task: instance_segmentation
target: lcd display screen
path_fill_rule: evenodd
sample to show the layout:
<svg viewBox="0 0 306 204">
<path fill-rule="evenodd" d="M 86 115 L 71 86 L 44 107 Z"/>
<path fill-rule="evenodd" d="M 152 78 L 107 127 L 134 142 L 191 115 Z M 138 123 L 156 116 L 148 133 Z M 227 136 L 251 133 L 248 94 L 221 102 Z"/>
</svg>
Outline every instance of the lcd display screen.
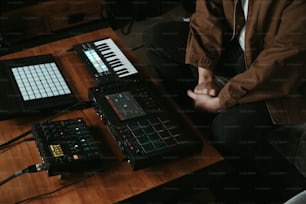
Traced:
<svg viewBox="0 0 306 204">
<path fill-rule="evenodd" d="M 142 108 L 129 91 L 124 91 L 126 92 L 122 92 L 108 95 L 104 96 L 120 120 L 125 120 L 134 118 L 142 116 L 146 114 Z"/>
</svg>

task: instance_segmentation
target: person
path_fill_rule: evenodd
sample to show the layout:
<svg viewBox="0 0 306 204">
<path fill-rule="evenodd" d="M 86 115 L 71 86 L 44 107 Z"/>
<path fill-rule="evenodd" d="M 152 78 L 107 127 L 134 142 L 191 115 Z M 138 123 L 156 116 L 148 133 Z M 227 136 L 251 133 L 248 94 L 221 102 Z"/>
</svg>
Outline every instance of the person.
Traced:
<svg viewBox="0 0 306 204">
<path fill-rule="evenodd" d="M 305 84 L 306 68 L 306 22 L 305 18 L 306 2 L 301 0 L 267 0 L 263 1 L 247 0 L 197 0 L 195 12 L 191 15 L 190 22 L 171 21 L 159 22 L 144 31 L 143 37 L 146 54 L 151 61 L 158 76 L 166 89 L 181 106 L 188 109 L 191 100 L 192 106 L 202 114 L 204 122 L 205 112 L 214 114 L 211 124 L 212 136 L 213 140 L 225 158 L 241 158 L 250 154 L 254 157 L 254 149 L 258 148 L 259 141 L 263 140 L 266 134 L 281 125 L 305 123 L 306 119 L 306 88 Z"/>
<path fill-rule="evenodd" d="M 306 203 L 306 190 L 304 190 L 295 195 L 284 203 L 285 204 L 302 204 Z"/>
</svg>

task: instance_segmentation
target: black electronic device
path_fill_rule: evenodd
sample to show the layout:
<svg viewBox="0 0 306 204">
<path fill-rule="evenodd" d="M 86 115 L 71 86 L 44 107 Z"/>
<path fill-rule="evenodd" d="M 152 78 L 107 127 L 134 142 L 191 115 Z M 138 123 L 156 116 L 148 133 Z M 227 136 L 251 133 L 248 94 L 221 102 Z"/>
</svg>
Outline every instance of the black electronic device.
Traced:
<svg viewBox="0 0 306 204">
<path fill-rule="evenodd" d="M 170 158 L 177 158 L 200 151 L 203 145 L 202 140 L 196 135 L 194 130 L 188 125 L 186 121 L 168 101 L 168 99 L 162 99 L 162 95 L 152 84 L 144 80 L 125 83 L 118 83 L 111 86 L 106 86 L 98 88 L 91 88 L 89 91 L 89 100 L 93 101 L 95 105 L 95 110 L 102 120 L 104 120 L 114 139 L 127 158 L 134 170 L 146 167 L 150 165 L 154 162 L 163 161 L 169 161 Z"/>
<path fill-rule="evenodd" d="M 115 82 L 119 80 L 132 80 L 139 77 L 139 73 L 135 66 L 131 62 L 111 38 L 107 38 L 98 40 L 75 45 L 74 48 L 75 52 L 81 57 L 81 59 L 85 64 L 89 71 L 93 76 L 99 85 L 103 85 Z"/>
<path fill-rule="evenodd" d="M 6 119 L 14 116 L 34 114 L 40 113 L 42 111 L 50 111 L 52 110 L 56 111 L 60 108 L 66 107 L 73 104 L 77 101 L 61 71 L 60 67 L 53 56 L 50 53 L 45 55 L 41 55 L 0 61 L 0 93 L 1 97 L 0 104 L 0 119 Z"/>
<path fill-rule="evenodd" d="M 104 164 L 103 153 L 100 144 L 93 136 L 86 124 L 80 117 L 76 119 L 72 119 L 56 121 L 50 121 L 42 123 L 33 124 L 33 128 L 32 131 L 43 162 L 50 176 L 68 173 L 72 173 L 85 171 L 102 170 Z"/>
</svg>

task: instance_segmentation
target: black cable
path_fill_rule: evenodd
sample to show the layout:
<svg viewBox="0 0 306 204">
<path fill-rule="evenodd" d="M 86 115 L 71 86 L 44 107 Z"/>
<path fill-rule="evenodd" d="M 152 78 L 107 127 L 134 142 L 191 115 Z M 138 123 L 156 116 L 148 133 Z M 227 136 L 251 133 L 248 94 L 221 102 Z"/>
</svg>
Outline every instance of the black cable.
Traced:
<svg viewBox="0 0 306 204">
<path fill-rule="evenodd" d="M 42 164 L 33 164 L 35 165 L 31 165 L 26 168 L 22 170 L 17 171 L 12 175 L 8 177 L 1 181 L 0 182 L 0 186 L 17 177 L 26 173 L 32 173 L 39 172 L 43 170 L 45 170 L 45 166 Z"/>
<path fill-rule="evenodd" d="M 87 179 L 93 176 L 98 175 L 96 172 L 95 174 L 89 175 L 88 175 L 77 180 L 63 186 L 59 188 L 49 192 L 44 193 L 31 197 L 27 198 L 23 200 L 18 201 L 14 204 L 18 204 L 27 202 L 42 198 L 50 195 L 64 189 L 68 187 L 79 183 L 86 180 Z"/>
<path fill-rule="evenodd" d="M 19 172 L 16 172 L 12 175 L 1 181 L 0 186 L 6 183 L 14 178 L 18 176 L 18 174 L 21 175 L 21 174 L 20 170 Z"/>
<path fill-rule="evenodd" d="M 27 138 L 21 141 L 18 141 L 14 143 L 9 144 L 6 146 L 4 147 L 6 148 L 0 149 L 0 154 L 1 154 L 9 150 L 14 147 L 23 142 L 32 141 L 36 140 L 32 137 L 33 138 Z"/>
<path fill-rule="evenodd" d="M 44 121 L 45 122 L 47 122 L 64 113 L 71 110 L 80 110 L 92 107 L 93 106 L 93 102 L 91 101 L 86 101 L 84 102 L 80 102 L 66 108 L 49 117 L 49 118 Z"/>
<path fill-rule="evenodd" d="M 67 184 L 59 188 L 49 192 L 41 194 L 28 198 L 25 199 L 20 201 L 18 201 L 14 204 L 18 204 L 26 202 L 32 201 L 36 199 L 42 198 L 43 197 L 48 196 L 61 190 L 73 185 L 78 183 L 82 181 L 81 179 L 79 180 L 78 180 L 74 182 Z"/>
<path fill-rule="evenodd" d="M 135 51 L 136 50 L 144 47 L 144 45 L 139 45 L 139 46 L 132 48 L 131 51 Z"/>
<path fill-rule="evenodd" d="M 53 119 L 61 114 L 66 112 L 70 110 L 80 110 L 92 107 L 93 106 L 93 102 L 91 101 L 86 101 L 84 102 L 80 102 L 66 108 L 49 117 L 49 118 L 42 122 L 47 122 Z M 32 129 L 30 129 L 26 131 L 14 138 L 13 138 L 10 140 L 1 144 L 0 145 L 0 150 L 2 150 L 12 143 L 23 138 L 29 134 L 33 133 L 32 132 Z"/>
<path fill-rule="evenodd" d="M 32 129 L 28 130 L 17 136 L 18 137 L 13 138 L 10 140 L 1 144 L 0 145 L 0 150 L 4 149 L 5 147 L 6 149 L 6 146 L 20 139 L 21 139 L 29 134 L 31 134 L 32 130 L 30 130 Z"/>
</svg>

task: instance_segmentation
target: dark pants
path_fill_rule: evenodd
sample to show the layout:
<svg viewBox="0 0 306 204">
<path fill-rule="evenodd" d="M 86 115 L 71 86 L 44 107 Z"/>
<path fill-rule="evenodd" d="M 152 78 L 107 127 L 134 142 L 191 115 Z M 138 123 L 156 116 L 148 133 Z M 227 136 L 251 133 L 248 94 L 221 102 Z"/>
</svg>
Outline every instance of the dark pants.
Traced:
<svg viewBox="0 0 306 204">
<path fill-rule="evenodd" d="M 167 91 L 172 94 L 177 103 L 186 109 L 193 109 L 193 104 L 186 94 L 187 89 L 193 89 L 197 82 L 197 69 L 184 63 L 186 44 L 189 27 L 188 23 L 182 22 L 164 22 L 153 25 L 144 31 L 144 45 L 147 56 L 148 56 Z M 237 105 L 227 109 L 213 116 L 212 123 L 204 124 L 209 126 L 212 133 L 212 140 L 225 157 L 236 158 L 247 157 L 252 154 L 258 143 L 262 138 L 263 133 L 270 131 L 273 126 L 267 109 L 264 102 L 257 102 L 240 105 Z M 231 77 L 236 74 L 244 71 L 244 62 L 243 53 L 237 43 L 229 46 L 229 52 L 224 51 L 222 59 L 221 69 L 217 71 L 219 75 L 223 75 L 227 77 Z M 208 113 L 202 112 L 203 123 L 208 120 L 205 118 L 210 118 Z"/>
</svg>

